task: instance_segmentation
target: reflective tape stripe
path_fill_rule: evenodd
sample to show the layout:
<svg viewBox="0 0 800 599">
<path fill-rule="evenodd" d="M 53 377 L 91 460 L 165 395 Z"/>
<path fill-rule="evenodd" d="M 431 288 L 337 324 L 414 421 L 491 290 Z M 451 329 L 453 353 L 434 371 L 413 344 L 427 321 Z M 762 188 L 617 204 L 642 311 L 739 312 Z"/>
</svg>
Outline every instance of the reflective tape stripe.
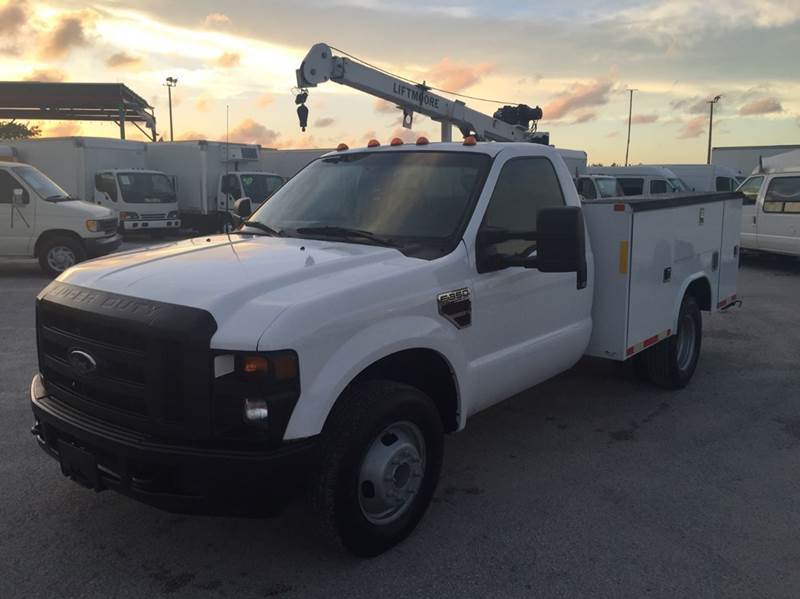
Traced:
<svg viewBox="0 0 800 599">
<path fill-rule="evenodd" d="M 627 348 L 626 351 L 626 357 L 632 356 L 671 336 L 672 334 L 671 328 L 668 330 L 648 338 L 641 342 Z"/>
<path fill-rule="evenodd" d="M 737 294 L 733 294 L 733 295 L 718 302 L 718 308 L 720 309 L 725 307 L 735 302 L 737 298 Z"/>
<path fill-rule="evenodd" d="M 619 270 L 620 274 L 627 274 L 628 268 L 629 244 L 627 240 L 622 240 L 624 241 L 620 241 L 619 252 Z"/>
</svg>

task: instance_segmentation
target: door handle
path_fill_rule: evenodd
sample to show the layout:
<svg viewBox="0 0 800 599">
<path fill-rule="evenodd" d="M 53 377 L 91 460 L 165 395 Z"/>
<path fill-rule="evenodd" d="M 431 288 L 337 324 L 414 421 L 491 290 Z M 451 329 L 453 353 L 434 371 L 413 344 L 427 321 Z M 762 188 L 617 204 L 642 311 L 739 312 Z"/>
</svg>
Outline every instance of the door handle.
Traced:
<svg viewBox="0 0 800 599">
<path fill-rule="evenodd" d="M 754 215 L 752 218 L 753 225 L 754 224 L 758 223 L 757 222 L 757 217 Z"/>
</svg>

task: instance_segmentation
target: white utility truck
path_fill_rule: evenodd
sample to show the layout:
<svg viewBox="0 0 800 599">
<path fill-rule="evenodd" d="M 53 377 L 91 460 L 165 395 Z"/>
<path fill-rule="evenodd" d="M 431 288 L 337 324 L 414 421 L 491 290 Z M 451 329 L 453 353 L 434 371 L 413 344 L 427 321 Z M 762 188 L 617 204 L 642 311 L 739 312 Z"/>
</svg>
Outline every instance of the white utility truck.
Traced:
<svg viewBox="0 0 800 599">
<path fill-rule="evenodd" d="M 615 197 L 619 197 L 625 195 L 624 191 L 615 177 L 607 175 L 593 175 L 585 174 L 576 177 L 575 182 L 578 192 L 582 199 L 591 201 L 592 200 Z"/>
<path fill-rule="evenodd" d="M 741 205 L 739 194 L 676 194 L 665 199 L 623 198 L 581 204 L 569 170 L 556 149 L 533 143 L 478 143 L 470 136 L 463 143 L 409 144 L 338 151 L 313 162 L 282 187 L 239 230 L 120 254 L 73 267 L 39 294 L 36 304 L 39 370 L 30 387 L 35 439 L 69 477 L 94 490 L 111 489 L 171 511 L 232 511 L 234 495 L 264 506 L 294 489 L 297 480 L 309 483 L 324 529 L 356 555 L 376 555 L 402 540 L 417 525 L 433 496 L 443 459 L 443 434 L 462 430 L 472 415 L 572 367 L 583 355 L 636 360 L 642 374 L 661 388 L 678 389 L 689 383 L 699 360 L 702 334 L 701 309 L 712 313 L 735 302 Z"/>
<path fill-rule="evenodd" d="M 88 203 L 73 197 L 34 167 L 23 163 L 0 160 L 0 257 L 28 257 L 37 258 L 43 271 L 52 276 L 57 276 L 68 268 L 85 259 L 106 254 L 117 249 L 122 241 L 117 231 L 117 219 L 110 209 Z M 0 154 L 10 154 L 10 148 L 2 148 Z"/>
<path fill-rule="evenodd" d="M 742 173 L 733 169 L 724 166 L 711 164 L 664 164 L 659 166 L 667 168 L 683 181 L 691 191 L 704 192 L 712 192 L 735 191 L 743 180 Z"/>
<path fill-rule="evenodd" d="M 34 166 L 45 173 L 73 197 L 110 208 L 118 216 L 121 231 L 145 231 L 160 234 L 178 230 L 181 224 L 173 181 L 161 170 L 147 169 L 148 150 L 153 144 L 136 141 L 89 137 L 62 137 L 13 141 L 9 143 L 20 160 Z"/>
<path fill-rule="evenodd" d="M 185 226 L 204 232 L 230 230 L 234 225 L 235 220 L 232 213 L 236 199 L 249 198 L 255 206 L 266 200 L 285 182 L 285 178 L 275 173 L 262 171 L 259 165 L 260 147 L 256 145 L 197 140 L 196 141 L 167 142 L 150 144 L 147 155 L 148 163 L 171 174 L 176 177 L 178 203 Z"/>
<path fill-rule="evenodd" d="M 800 150 L 795 150 L 790 152 L 763 159 L 752 175 L 743 182 L 739 189 L 744 196 L 742 214 L 742 248 L 750 250 L 757 250 L 787 255 L 800 256 Z"/>
<path fill-rule="evenodd" d="M 589 167 L 581 174 L 614 176 L 626 196 L 661 196 L 665 194 L 680 193 L 690 191 L 689 187 L 670 169 L 660 166 L 630 166 L 626 167 Z"/>
</svg>

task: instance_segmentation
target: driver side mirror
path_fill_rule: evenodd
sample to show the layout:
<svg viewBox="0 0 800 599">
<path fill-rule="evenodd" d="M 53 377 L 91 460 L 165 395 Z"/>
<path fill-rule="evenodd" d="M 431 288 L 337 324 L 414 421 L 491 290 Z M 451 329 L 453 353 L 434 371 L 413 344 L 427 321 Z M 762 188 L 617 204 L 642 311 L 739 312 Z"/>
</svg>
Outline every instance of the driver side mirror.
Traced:
<svg viewBox="0 0 800 599">
<path fill-rule="evenodd" d="M 478 234 L 476 249 L 480 273 L 513 267 L 534 268 L 542 272 L 575 272 L 577 276 L 577 289 L 584 289 L 587 284 L 587 268 L 585 254 L 585 229 L 581 208 L 572 206 L 541 209 L 537 216 L 537 228 L 536 232 L 528 231 L 486 230 Z M 493 247 L 506 241 L 536 241 L 536 246 L 529 245 L 531 254 L 535 248 L 535 255 L 517 254 L 504 254 L 491 251 Z"/>
<path fill-rule="evenodd" d="M 245 197 L 235 201 L 233 208 L 236 215 L 242 218 L 246 218 L 252 214 L 252 203 L 250 198 Z"/>
<path fill-rule="evenodd" d="M 12 194 L 12 204 L 16 206 L 20 206 L 25 205 L 29 203 L 29 199 L 23 188 L 14 188 Z"/>
</svg>

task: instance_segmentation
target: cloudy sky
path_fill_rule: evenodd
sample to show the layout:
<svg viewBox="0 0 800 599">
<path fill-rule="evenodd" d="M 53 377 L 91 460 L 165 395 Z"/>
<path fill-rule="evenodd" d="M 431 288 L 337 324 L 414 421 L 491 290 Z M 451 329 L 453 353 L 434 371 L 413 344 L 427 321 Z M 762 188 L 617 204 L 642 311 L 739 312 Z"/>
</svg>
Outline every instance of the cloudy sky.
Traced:
<svg viewBox="0 0 800 599">
<path fill-rule="evenodd" d="M 168 75 L 179 79 L 173 98 L 176 139 L 225 139 L 227 105 L 231 139 L 274 147 L 328 147 L 342 141 L 360 145 L 373 136 L 385 142 L 400 132 L 398 111 L 368 96 L 330 82 L 311 91 L 309 130 L 302 135 L 297 125 L 293 99 L 294 71 L 312 44 L 323 41 L 399 74 L 448 90 L 545 108 L 540 129 L 549 131 L 556 146 L 588 150 L 592 163 L 624 160 L 629 88 L 635 88 L 631 162 L 699 162 L 705 160 L 709 97 L 723 95 L 715 111 L 714 145 L 800 143 L 800 0 L 576 0 L 560 2 L 497 0 L 319 0 L 222 2 L 211 0 L 70 1 L 0 0 L 0 80 L 123 82 L 154 105 L 160 133 L 168 132 L 167 92 L 162 83 Z M 114 125 L 67 122 L 43 122 L 44 135 L 117 135 Z M 438 140 L 439 125 L 417 116 L 411 138 L 421 133 Z M 491 113 L 495 104 L 467 101 L 474 108 Z"/>
</svg>

